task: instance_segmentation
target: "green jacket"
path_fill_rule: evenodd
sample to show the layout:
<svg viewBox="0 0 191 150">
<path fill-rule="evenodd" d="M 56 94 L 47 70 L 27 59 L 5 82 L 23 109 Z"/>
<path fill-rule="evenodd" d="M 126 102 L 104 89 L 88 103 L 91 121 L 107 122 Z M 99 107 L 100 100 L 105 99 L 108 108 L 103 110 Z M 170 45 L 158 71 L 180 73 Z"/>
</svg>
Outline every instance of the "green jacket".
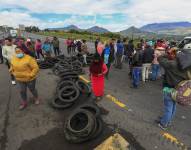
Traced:
<svg viewBox="0 0 191 150">
<path fill-rule="evenodd" d="M 52 43 L 53 47 L 58 48 L 59 48 L 59 40 L 53 40 Z"/>
<path fill-rule="evenodd" d="M 191 73 L 191 68 L 188 69 L 183 71 L 180 69 L 179 68 L 178 63 L 176 59 L 174 60 L 169 60 L 166 56 L 162 56 L 158 58 L 158 60 L 160 64 L 164 69 L 165 70 L 164 87 L 168 87 L 173 88 L 177 86 L 180 82 L 185 80 L 189 80 L 190 78 L 189 74 Z"/>
</svg>

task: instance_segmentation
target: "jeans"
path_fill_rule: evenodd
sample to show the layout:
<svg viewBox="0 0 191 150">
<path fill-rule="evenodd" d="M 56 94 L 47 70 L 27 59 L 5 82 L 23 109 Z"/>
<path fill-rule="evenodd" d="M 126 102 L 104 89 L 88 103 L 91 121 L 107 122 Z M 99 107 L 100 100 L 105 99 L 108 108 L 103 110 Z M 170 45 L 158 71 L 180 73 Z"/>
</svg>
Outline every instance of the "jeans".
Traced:
<svg viewBox="0 0 191 150">
<path fill-rule="evenodd" d="M 27 87 L 28 87 L 35 99 L 36 98 L 37 100 L 38 96 L 38 93 L 35 87 L 36 85 L 36 79 L 32 80 L 34 81 L 26 82 L 22 82 L 18 81 L 18 83 L 20 87 L 20 94 L 23 101 L 27 101 Z"/>
<path fill-rule="evenodd" d="M 119 69 L 122 69 L 122 56 L 124 55 L 116 53 L 116 66 L 115 67 Z"/>
<path fill-rule="evenodd" d="M 43 55 L 42 50 L 37 51 L 39 50 L 36 51 L 37 55 L 37 59 L 40 59 L 40 54 L 44 59 L 44 53 Z"/>
<path fill-rule="evenodd" d="M 157 78 L 159 74 L 160 69 L 160 65 L 158 64 L 152 64 L 152 79 L 154 82 Z"/>
<path fill-rule="evenodd" d="M 53 50 L 54 48 L 54 52 L 55 56 L 59 55 L 60 53 L 59 47 L 54 47 Z"/>
<path fill-rule="evenodd" d="M 71 46 L 67 46 L 67 51 L 69 56 L 71 53 Z"/>
<path fill-rule="evenodd" d="M 137 88 L 140 82 L 141 72 L 141 68 L 139 67 L 134 67 L 132 72 L 133 86 L 133 87 Z"/>
<path fill-rule="evenodd" d="M 165 92 L 163 93 L 164 99 L 164 114 L 160 121 L 160 123 L 164 126 L 168 126 L 169 122 L 170 123 L 174 116 L 176 111 L 176 103 L 172 98 L 170 93 Z"/>
<path fill-rule="evenodd" d="M 151 67 L 151 64 L 149 63 L 145 63 L 144 65 L 143 63 L 142 70 L 142 81 L 144 82 L 149 79 L 149 71 Z"/>
</svg>

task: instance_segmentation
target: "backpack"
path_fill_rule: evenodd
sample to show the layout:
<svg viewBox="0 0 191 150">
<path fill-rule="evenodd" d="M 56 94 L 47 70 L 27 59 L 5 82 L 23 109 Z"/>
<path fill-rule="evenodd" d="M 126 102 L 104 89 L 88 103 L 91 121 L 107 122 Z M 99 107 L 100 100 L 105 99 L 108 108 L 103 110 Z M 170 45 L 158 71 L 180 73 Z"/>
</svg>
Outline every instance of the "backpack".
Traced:
<svg viewBox="0 0 191 150">
<path fill-rule="evenodd" d="M 191 105 L 191 79 L 189 75 L 190 75 L 190 73 L 188 70 L 188 74 L 189 80 L 186 80 L 179 83 L 175 89 L 171 94 L 173 99 L 174 100 L 179 104 L 185 106 Z"/>
<path fill-rule="evenodd" d="M 191 68 L 191 50 L 187 49 L 185 49 L 183 50 L 177 54 L 177 58 L 180 69 L 184 70 L 189 68 L 190 66 Z"/>
</svg>

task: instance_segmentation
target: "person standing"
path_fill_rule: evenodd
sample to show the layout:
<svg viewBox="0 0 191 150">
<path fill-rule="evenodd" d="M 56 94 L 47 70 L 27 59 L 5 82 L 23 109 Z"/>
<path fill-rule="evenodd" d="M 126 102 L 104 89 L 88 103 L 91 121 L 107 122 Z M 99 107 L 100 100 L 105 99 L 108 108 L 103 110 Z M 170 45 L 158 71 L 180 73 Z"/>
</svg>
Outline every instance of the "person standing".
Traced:
<svg viewBox="0 0 191 150">
<path fill-rule="evenodd" d="M 154 49 L 152 48 L 152 44 L 151 42 L 147 42 L 146 48 L 145 49 L 143 53 L 143 59 L 142 74 L 142 81 L 145 82 L 149 80 L 149 70 L 150 72 L 152 62 L 154 58 Z"/>
<path fill-rule="evenodd" d="M 90 73 L 90 77 L 92 85 L 92 89 L 94 96 L 95 94 L 96 100 L 100 100 L 104 94 L 104 77 L 108 70 L 106 65 L 104 63 L 101 57 L 97 52 L 94 56 L 93 61 L 90 66 L 90 70 L 89 68 Z"/>
<path fill-rule="evenodd" d="M 159 55 L 160 57 L 160 51 L 159 51 L 156 49 L 155 48 L 154 54 L 154 58 L 152 62 L 152 76 L 151 80 L 154 81 L 156 81 L 160 71 L 160 66 L 158 60 Z"/>
<path fill-rule="evenodd" d="M 5 40 L 5 44 L 2 49 L 2 54 L 5 59 L 7 67 L 8 67 L 9 70 L 10 68 L 10 64 L 11 60 L 15 54 L 15 52 L 16 44 L 15 46 L 12 42 L 12 38 L 8 37 L 10 38 L 6 38 Z M 14 75 L 12 73 L 11 75 L 11 82 L 14 86 L 16 84 Z"/>
<path fill-rule="evenodd" d="M 115 39 L 111 39 L 109 46 L 110 46 L 110 57 L 111 63 L 113 63 L 115 58 Z"/>
<path fill-rule="evenodd" d="M 51 57 L 52 50 L 52 46 L 48 38 L 46 38 L 46 39 L 43 45 L 42 44 L 42 49 L 46 57 Z"/>
<path fill-rule="evenodd" d="M 59 45 L 59 41 L 57 37 L 54 37 L 52 41 L 53 48 L 55 56 L 61 55 L 60 54 Z"/>
<path fill-rule="evenodd" d="M 124 51 L 123 57 L 122 60 L 126 62 L 128 61 L 128 54 L 127 56 L 128 52 L 128 42 L 126 38 L 124 40 L 123 38 Z"/>
<path fill-rule="evenodd" d="M 34 49 L 34 44 L 29 38 L 26 43 L 26 45 L 27 49 L 31 52 L 29 53 L 32 53 L 32 55 L 35 59 L 36 58 L 35 47 Z"/>
<path fill-rule="evenodd" d="M 72 56 L 75 52 L 76 46 L 76 43 L 74 39 L 72 39 L 71 46 L 71 50 Z"/>
<path fill-rule="evenodd" d="M 27 87 L 30 90 L 34 98 L 35 103 L 37 106 L 40 102 L 38 97 L 38 93 L 35 87 L 36 83 L 37 73 L 38 75 L 39 68 L 35 59 L 32 57 L 28 55 L 24 54 L 21 48 L 17 47 L 15 50 L 16 55 L 12 57 L 10 71 L 15 77 L 19 85 L 20 89 L 20 95 L 22 99 L 21 105 L 20 105 L 19 109 L 22 110 L 27 107 Z"/>
<path fill-rule="evenodd" d="M 168 49 L 167 54 L 162 54 L 159 58 L 158 56 L 158 60 L 161 66 L 164 68 L 165 72 L 164 78 L 163 81 L 163 90 L 164 108 L 164 113 L 162 117 L 161 117 L 159 121 L 157 121 L 158 125 L 161 129 L 166 130 L 169 126 L 171 122 L 175 115 L 176 111 L 176 101 L 173 100 L 172 94 L 176 86 L 183 81 L 188 80 L 190 80 L 191 78 L 189 75 L 191 75 L 191 68 L 190 70 L 191 65 L 189 68 L 183 70 L 179 65 L 176 54 L 176 49 L 173 48 L 169 50 Z"/>
<path fill-rule="evenodd" d="M 44 59 L 44 56 L 42 52 L 42 44 L 40 39 L 37 39 L 35 43 L 35 50 L 37 55 L 37 59 L 40 59 L 40 54 Z"/>
<path fill-rule="evenodd" d="M 122 40 L 118 40 L 117 42 L 117 46 L 116 59 L 116 66 L 115 67 L 119 69 L 122 69 L 122 58 L 124 51 L 124 47 L 122 42 L 120 41 Z"/>
<path fill-rule="evenodd" d="M 105 76 L 107 80 L 108 78 L 109 72 L 112 61 L 113 60 L 112 55 L 111 49 L 110 45 L 106 43 L 105 47 L 102 54 L 102 57 L 104 61 L 104 65 L 105 63 L 106 65 L 108 69 L 108 70 Z"/>
<path fill-rule="evenodd" d="M 134 52 L 134 46 L 133 42 L 135 41 L 131 40 L 128 42 L 127 54 L 129 63 L 130 66 L 132 63 L 132 59 Z"/>
<path fill-rule="evenodd" d="M 35 54 L 26 47 L 28 46 L 26 46 L 24 38 L 20 38 L 18 42 L 17 41 L 17 46 L 20 47 L 25 54 L 30 55 L 30 56 L 35 58 Z M 27 40 L 30 41 L 30 39 Z"/>
<path fill-rule="evenodd" d="M 81 53 L 81 47 L 82 43 L 81 40 L 77 40 L 76 44 L 78 53 Z"/>
<path fill-rule="evenodd" d="M 97 52 L 97 47 L 100 41 L 100 39 L 98 37 L 95 42 L 95 52 Z"/>
<path fill-rule="evenodd" d="M 83 61 L 85 66 L 86 64 L 87 66 L 87 58 L 86 60 L 87 56 L 88 52 L 89 54 L 87 45 L 86 40 L 82 40 L 81 51 L 82 57 L 83 55 L 84 61 Z"/>
<path fill-rule="evenodd" d="M 131 70 L 132 74 L 133 84 L 133 88 L 138 88 L 140 81 L 141 75 L 142 59 L 143 52 L 142 51 L 142 47 L 141 43 L 139 43 L 137 44 L 136 53 L 133 55 L 132 60 L 132 67 L 131 65 L 132 72 Z"/>
<path fill-rule="evenodd" d="M 3 64 L 4 60 L 3 59 L 2 50 L 2 46 L 0 42 L 0 60 L 1 60 L 0 64 Z"/>
<path fill-rule="evenodd" d="M 67 50 L 69 56 L 71 53 L 71 44 L 72 42 L 70 38 L 69 38 L 66 40 Z"/>
</svg>

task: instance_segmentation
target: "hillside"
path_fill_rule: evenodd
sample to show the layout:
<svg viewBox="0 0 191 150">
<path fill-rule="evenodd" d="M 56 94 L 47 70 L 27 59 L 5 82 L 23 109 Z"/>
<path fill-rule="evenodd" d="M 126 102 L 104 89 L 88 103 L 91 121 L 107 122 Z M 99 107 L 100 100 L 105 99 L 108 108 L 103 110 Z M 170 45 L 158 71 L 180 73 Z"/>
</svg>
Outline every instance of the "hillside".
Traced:
<svg viewBox="0 0 191 150">
<path fill-rule="evenodd" d="M 106 29 L 101 27 L 95 26 L 93 27 L 92 27 L 88 29 L 86 29 L 86 31 L 96 33 L 106 33 L 111 32 Z"/>
<path fill-rule="evenodd" d="M 133 26 L 125 30 L 121 31 L 120 30 L 120 34 L 124 36 L 135 37 L 144 37 L 151 38 L 156 36 L 158 36 L 154 33 L 143 31 Z"/>
<path fill-rule="evenodd" d="M 155 23 L 146 25 L 140 28 L 140 30 L 144 31 L 153 32 L 158 32 L 162 30 L 171 30 L 179 28 L 191 28 L 191 23 L 189 22 L 173 22 L 169 23 Z"/>
</svg>

